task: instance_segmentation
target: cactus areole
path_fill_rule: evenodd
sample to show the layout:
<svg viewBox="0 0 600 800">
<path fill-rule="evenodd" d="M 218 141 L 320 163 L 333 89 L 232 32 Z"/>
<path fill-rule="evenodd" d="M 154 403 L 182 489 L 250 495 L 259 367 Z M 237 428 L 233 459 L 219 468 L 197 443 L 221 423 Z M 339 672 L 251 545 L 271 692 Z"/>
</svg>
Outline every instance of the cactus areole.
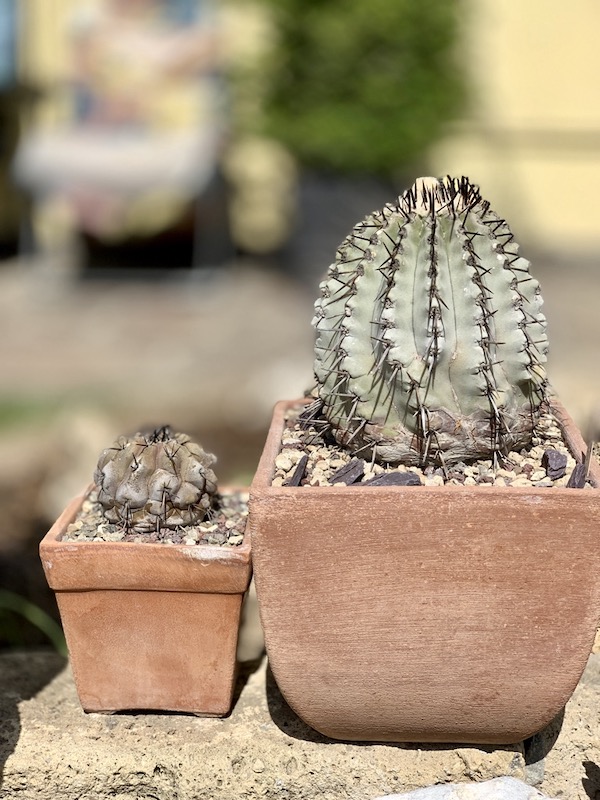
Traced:
<svg viewBox="0 0 600 800">
<path fill-rule="evenodd" d="M 122 436 L 101 454 L 94 475 L 94 481 L 98 488 L 98 501 L 102 505 L 105 517 L 110 523 L 122 525 L 126 530 L 137 533 L 146 533 L 164 528 L 176 528 L 201 522 L 205 517 L 212 504 L 213 497 L 217 490 L 217 481 L 211 465 L 217 460 L 184 434 L 171 432 L 167 426 L 148 433 L 138 433 L 131 437 Z"/>
<path fill-rule="evenodd" d="M 446 464 L 477 459 L 492 459 L 530 444 L 534 427 L 546 397 L 546 324 L 538 282 L 529 273 L 529 262 L 520 256 L 507 222 L 496 215 L 467 177 L 421 178 L 395 202 L 367 216 L 343 241 L 321 287 L 321 296 L 315 306 L 315 371 L 322 410 L 339 445 L 381 462 L 413 465 Z"/>
</svg>

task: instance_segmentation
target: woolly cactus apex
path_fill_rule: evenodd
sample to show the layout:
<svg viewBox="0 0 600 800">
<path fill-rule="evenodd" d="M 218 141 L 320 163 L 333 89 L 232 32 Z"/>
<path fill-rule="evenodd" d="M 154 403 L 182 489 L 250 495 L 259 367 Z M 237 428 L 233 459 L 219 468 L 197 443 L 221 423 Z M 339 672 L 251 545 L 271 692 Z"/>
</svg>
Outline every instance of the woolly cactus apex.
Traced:
<svg viewBox="0 0 600 800">
<path fill-rule="evenodd" d="M 211 466 L 216 460 L 213 455 L 205 453 L 199 445 L 194 443 L 184 434 L 171 432 L 167 426 L 148 434 L 137 433 L 132 438 L 122 436 L 109 448 L 102 452 L 93 478 L 99 490 L 98 499 L 109 522 L 123 526 L 129 531 L 140 533 L 195 524 L 203 520 L 212 503 L 212 498 L 217 490 L 217 481 Z"/>
<path fill-rule="evenodd" d="M 518 247 L 506 222 L 498 217 L 467 178 L 421 178 L 395 202 L 366 217 L 342 243 L 322 285 L 313 323 L 316 327 L 315 370 L 323 412 L 339 444 L 382 462 L 421 465 L 491 458 L 528 445 L 546 395 L 546 326 L 539 286 L 529 273 L 529 262 L 518 255 Z"/>
</svg>

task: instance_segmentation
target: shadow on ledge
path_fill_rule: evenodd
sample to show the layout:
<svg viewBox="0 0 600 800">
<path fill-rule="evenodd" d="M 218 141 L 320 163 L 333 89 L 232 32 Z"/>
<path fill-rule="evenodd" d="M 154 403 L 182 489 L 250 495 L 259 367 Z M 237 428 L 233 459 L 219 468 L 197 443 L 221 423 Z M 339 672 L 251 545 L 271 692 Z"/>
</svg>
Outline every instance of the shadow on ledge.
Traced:
<svg viewBox="0 0 600 800">
<path fill-rule="evenodd" d="M 552 749 L 561 731 L 565 713 L 563 708 L 547 726 L 537 733 L 525 740 L 524 744 L 525 760 L 527 766 L 530 767 L 538 763 L 542 762 Z"/>
<path fill-rule="evenodd" d="M 21 728 L 19 709 L 19 703 L 32 698 L 46 686 L 66 665 L 67 659 L 52 650 L 39 650 L 35 651 L 19 651 L 0 654 L 0 790 L 4 781 L 4 764 L 14 750 L 19 739 Z"/>
<path fill-rule="evenodd" d="M 589 761 L 584 761 L 583 766 L 586 773 L 586 777 L 582 779 L 582 784 L 583 788 L 590 800 L 596 800 L 600 795 L 600 768 L 596 763 Z"/>
</svg>

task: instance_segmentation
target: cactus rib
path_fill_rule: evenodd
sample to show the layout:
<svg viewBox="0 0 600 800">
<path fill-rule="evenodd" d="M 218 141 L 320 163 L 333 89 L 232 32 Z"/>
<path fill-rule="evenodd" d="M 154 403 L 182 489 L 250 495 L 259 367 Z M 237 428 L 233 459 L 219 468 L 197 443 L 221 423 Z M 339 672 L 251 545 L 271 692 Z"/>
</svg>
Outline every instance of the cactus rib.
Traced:
<svg viewBox="0 0 600 800">
<path fill-rule="evenodd" d="M 423 464 L 496 457 L 530 442 L 532 430 L 546 396 L 546 328 L 539 285 L 529 272 L 529 264 L 520 254 L 506 221 L 497 216 L 467 177 L 419 180 L 394 203 L 372 214 L 356 226 L 340 246 L 321 288 L 321 296 L 315 306 L 315 373 L 324 413 L 339 443 L 389 463 Z"/>
<path fill-rule="evenodd" d="M 217 490 L 216 476 L 210 466 L 216 461 L 213 455 L 206 453 L 185 434 L 171 432 L 167 426 L 148 433 L 137 433 L 132 437 L 120 436 L 113 445 L 102 452 L 93 478 L 98 488 L 98 501 L 102 505 L 105 517 L 110 523 L 117 524 L 132 532 L 144 533 L 195 524 L 202 521 L 211 507 L 213 497 Z"/>
</svg>

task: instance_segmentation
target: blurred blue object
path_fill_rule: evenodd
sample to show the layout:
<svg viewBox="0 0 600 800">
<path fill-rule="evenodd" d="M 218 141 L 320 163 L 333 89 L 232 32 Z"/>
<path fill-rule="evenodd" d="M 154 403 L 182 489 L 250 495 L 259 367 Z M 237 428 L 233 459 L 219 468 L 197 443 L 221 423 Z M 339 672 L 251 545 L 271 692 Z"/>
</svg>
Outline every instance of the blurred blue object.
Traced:
<svg viewBox="0 0 600 800">
<path fill-rule="evenodd" d="M 166 0 L 164 3 L 165 13 L 167 17 L 177 24 L 184 25 L 194 24 L 199 18 L 203 12 L 202 7 L 204 4 L 195 0 Z"/>
<path fill-rule="evenodd" d="M 17 23 L 16 4 L 15 0 L 0 0 L 0 91 L 13 86 L 16 82 L 17 28 Z"/>
</svg>

